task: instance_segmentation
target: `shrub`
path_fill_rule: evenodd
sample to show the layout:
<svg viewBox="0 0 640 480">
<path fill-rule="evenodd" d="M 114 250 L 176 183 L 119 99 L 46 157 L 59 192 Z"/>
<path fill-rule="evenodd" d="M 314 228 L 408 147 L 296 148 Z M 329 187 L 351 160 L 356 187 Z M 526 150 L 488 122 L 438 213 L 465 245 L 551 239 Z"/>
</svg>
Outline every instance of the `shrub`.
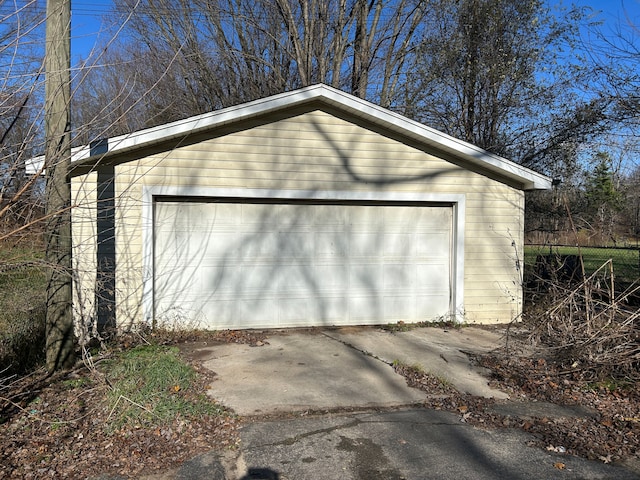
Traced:
<svg viewBox="0 0 640 480">
<path fill-rule="evenodd" d="M 45 318 L 46 306 L 43 301 L 26 309 L 10 309 L 3 308 L 0 312 L 0 322 L 3 326 L 0 332 L 0 365 L 7 369 L 4 374 L 17 374 L 24 373 L 32 369 L 44 360 L 45 344 Z"/>
<path fill-rule="evenodd" d="M 5 374 L 17 374 L 29 371 L 44 359 L 46 300 L 46 272 L 37 259 L 37 252 L 29 251 L 22 252 L 17 248 L 0 248 L 0 365 Z M 4 259 L 10 253 L 10 258 Z"/>
</svg>

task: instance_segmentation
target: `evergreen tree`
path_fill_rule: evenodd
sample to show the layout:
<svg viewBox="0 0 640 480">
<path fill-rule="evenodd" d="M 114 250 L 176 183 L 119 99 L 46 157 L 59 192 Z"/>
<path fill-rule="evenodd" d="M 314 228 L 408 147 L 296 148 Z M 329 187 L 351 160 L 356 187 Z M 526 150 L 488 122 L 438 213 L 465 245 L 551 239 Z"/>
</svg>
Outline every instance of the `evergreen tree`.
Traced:
<svg viewBox="0 0 640 480">
<path fill-rule="evenodd" d="M 614 240 L 616 218 L 623 206 L 623 196 L 621 191 L 617 188 L 609 154 L 605 152 L 597 152 L 593 160 L 593 170 L 587 173 L 585 182 L 586 218 L 592 230 L 596 236 L 600 237 L 600 241 Z"/>
</svg>

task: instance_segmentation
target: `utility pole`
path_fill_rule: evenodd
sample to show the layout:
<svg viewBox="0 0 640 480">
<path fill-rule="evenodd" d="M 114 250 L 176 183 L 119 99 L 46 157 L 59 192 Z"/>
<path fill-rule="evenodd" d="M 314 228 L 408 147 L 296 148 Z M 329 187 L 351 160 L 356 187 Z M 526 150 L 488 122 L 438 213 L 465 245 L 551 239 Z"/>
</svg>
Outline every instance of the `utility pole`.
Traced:
<svg viewBox="0 0 640 480">
<path fill-rule="evenodd" d="M 71 195 L 69 177 L 71 150 L 70 80 L 70 38 L 71 0 L 47 0 L 45 71 L 46 75 L 45 94 L 45 115 L 46 219 L 46 259 L 49 269 L 47 292 L 46 333 L 46 363 L 49 372 L 71 367 L 75 360 L 74 348 L 75 344 L 72 311 L 71 216 Z"/>
</svg>

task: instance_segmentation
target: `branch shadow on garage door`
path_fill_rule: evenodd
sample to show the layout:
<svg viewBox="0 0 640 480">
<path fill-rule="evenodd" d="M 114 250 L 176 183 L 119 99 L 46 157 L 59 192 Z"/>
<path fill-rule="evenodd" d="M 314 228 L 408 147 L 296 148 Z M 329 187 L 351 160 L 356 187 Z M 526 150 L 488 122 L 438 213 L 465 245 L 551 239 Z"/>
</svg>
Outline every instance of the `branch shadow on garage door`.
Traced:
<svg viewBox="0 0 640 480">
<path fill-rule="evenodd" d="M 156 202 L 155 241 L 155 318 L 161 324 L 176 326 L 176 321 L 187 322 L 186 327 L 219 329 L 381 324 L 396 320 L 414 321 L 437 317 L 448 312 L 450 303 L 450 281 L 451 207 L 418 209 L 413 205 L 379 205 L 368 202 L 316 202 L 251 199 L 208 199 L 166 199 Z"/>
<path fill-rule="evenodd" d="M 271 165 L 268 180 L 263 185 L 274 191 L 304 187 L 309 199 L 201 197 L 158 198 L 155 204 L 154 229 L 154 319 L 171 325 L 176 319 L 207 328 L 258 328 L 356 324 L 378 324 L 396 320 L 429 320 L 451 313 L 451 218 L 443 219 L 446 229 L 436 251 L 444 245 L 447 251 L 443 261 L 429 259 L 417 264 L 409 251 L 416 248 L 411 239 L 427 233 L 415 230 L 421 219 L 411 219 L 390 233 L 387 226 L 422 204 L 318 200 L 317 192 L 346 190 L 380 192 L 413 182 L 419 184 L 455 173 L 459 168 L 436 159 L 435 166 L 428 163 L 429 156 L 409 154 L 410 160 L 399 167 L 392 147 L 385 147 L 372 158 L 366 172 L 361 174 L 362 158 L 372 154 L 371 145 L 359 135 L 340 135 L 340 143 L 324 130 L 325 124 L 312 125 L 326 144 L 322 149 L 309 149 L 304 161 L 294 161 L 285 153 Z M 265 177 L 264 166 L 246 162 L 244 175 Z M 426 191 L 425 184 L 408 190 Z M 432 249 L 428 241 L 424 250 Z"/>
<path fill-rule="evenodd" d="M 166 219 L 173 219 L 166 235 L 158 227 L 156 234 L 156 316 L 165 315 L 178 307 L 193 314 L 208 328 L 260 328 L 325 324 L 332 321 L 333 310 L 344 310 L 347 299 L 345 294 L 349 266 L 347 262 L 348 246 L 345 239 L 343 215 L 336 207 L 267 203 L 232 203 L 226 200 L 209 199 L 205 202 L 159 202 L 157 207 L 158 225 L 167 224 Z M 319 234 L 316 226 L 320 223 L 330 226 Z"/>
</svg>

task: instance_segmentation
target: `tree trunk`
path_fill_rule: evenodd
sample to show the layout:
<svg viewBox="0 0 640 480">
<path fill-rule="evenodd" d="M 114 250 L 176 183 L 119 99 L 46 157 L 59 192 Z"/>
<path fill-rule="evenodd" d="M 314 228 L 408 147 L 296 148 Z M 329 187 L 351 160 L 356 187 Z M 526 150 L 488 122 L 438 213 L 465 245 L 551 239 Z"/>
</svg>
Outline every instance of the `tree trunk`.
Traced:
<svg viewBox="0 0 640 480">
<path fill-rule="evenodd" d="M 47 289 L 46 338 L 46 361 L 49 372 L 73 366 L 74 360 L 74 333 L 72 313 L 71 240 L 70 201 L 71 195 L 68 175 L 70 160 L 70 0 L 47 0 L 46 51 L 45 124 L 46 146 L 45 158 L 46 170 L 46 258 L 50 270 Z"/>
</svg>

